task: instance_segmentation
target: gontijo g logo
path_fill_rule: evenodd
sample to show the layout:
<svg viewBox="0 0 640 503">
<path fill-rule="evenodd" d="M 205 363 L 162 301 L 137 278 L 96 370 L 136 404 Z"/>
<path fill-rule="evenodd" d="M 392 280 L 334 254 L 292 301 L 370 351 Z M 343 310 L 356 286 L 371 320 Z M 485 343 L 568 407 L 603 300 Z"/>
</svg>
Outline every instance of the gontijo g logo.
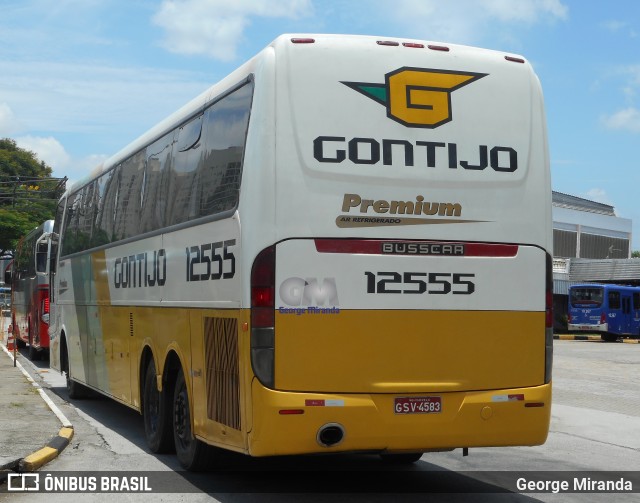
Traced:
<svg viewBox="0 0 640 503">
<path fill-rule="evenodd" d="M 354 82 L 341 82 L 349 87 L 386 107 L 388 117 L 408 127 L 436 128 L 452 120 L 451 93 L 487 75 L 488 74 L 444 70 L 407 67 L 402 67 L 385 75 L 385 84 Z"/>
</svg>

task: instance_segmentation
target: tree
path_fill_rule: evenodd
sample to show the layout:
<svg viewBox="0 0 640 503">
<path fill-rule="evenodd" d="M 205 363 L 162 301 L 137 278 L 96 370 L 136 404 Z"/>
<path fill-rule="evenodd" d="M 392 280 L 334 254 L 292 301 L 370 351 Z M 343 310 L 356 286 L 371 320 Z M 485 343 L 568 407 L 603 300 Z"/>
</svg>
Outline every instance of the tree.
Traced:
<svg viewBox="0 0 640 503">
<path fill-rule="evenodd" d="M 0 256 L 12 254 L 20 238 L 46 220 L 54 218 L 57 201 L 64 190 L 66 178 L 52 178 L 52 168 L 42 161 L 38 160 L 35 153 L 18 147 L 15 141 L 8 138 L 0 139 Z"/>
<path fill-rule="evenodd" d="M 640 250 L 636 250 L 632 252 L 631 257 L 634 258 L 640 258 Z"/>
</svg>

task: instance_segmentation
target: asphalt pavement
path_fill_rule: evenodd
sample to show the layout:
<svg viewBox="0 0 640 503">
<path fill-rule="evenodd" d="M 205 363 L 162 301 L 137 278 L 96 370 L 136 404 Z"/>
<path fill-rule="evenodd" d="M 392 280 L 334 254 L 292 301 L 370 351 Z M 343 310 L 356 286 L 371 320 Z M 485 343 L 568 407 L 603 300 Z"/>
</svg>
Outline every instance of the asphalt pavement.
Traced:
<svg viewBox="0 0 640 503">
<path fill-rule="evenodd" d="M 51 400 L 44 389 L 30 377 L 23 367 L 29 363 L 20 352 L 7 349 L 12 347 L 7 333 L 9 318 L 1 317 L 0 322 L 0 485 L 6 479 L 7 473 L 18 472 L 33 472 L 56 457 L 67 446 L 73 435 L 73 427 L 62 413 Z"/>
<path fill-rule="evenodd" d="M 10 346 L 8 330 L 9 318 L 0 317 L 0 485 L 6 479 L 7 473 L 35 471 L 56 457 L 69 443 L 73 435 L 73 426 L 51 400 L 44 389 L 30 377 L 23 367 L 29 364 L 24 356 L 18 351 L 9 350 Z M 587 335 L 555 335 L 555 339 L 565 339 L 584 340 L 599 339 L 599 336 Z M 623 341 L 634 343 L 640 342 L 636 339 Z"/>
</svg>

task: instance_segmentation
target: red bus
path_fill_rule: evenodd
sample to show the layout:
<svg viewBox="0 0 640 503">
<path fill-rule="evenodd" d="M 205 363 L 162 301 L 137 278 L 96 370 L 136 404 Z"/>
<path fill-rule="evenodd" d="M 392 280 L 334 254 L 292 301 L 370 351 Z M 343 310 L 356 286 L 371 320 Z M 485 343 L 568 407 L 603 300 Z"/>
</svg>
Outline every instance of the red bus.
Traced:
<svg viewBox="0 0 640 503">
<path fill-rule="evenodd" d="M 48 220 L 30 232 L 20 240 L 15 255 L 11 272 L 4 281 L 12 286 L 12 301 L 11 314 L 14 336 L 18 347 L 28 346 L 29 359 L 36 360 L 49 352 L 49 259 L 51 252 L 50 236 L 53 229 L 54 220 Z"/>
</svg>

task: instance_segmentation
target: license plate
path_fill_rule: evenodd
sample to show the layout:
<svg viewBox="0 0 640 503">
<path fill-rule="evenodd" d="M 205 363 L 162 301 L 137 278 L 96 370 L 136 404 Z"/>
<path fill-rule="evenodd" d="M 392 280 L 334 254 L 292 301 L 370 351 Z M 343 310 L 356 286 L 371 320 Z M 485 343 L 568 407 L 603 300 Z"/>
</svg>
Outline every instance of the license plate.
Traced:
<svg viewBox="0 0 640 503">
<path fill-rule="evenodd" d="M 442 412 L 442 406 L 441 397 L 437 396 L 425 396 L 423 397 L 396 397 L 394 400 L 394 410 L 396 414 L 417 414 L 438 413 Z"/>
</svg>

